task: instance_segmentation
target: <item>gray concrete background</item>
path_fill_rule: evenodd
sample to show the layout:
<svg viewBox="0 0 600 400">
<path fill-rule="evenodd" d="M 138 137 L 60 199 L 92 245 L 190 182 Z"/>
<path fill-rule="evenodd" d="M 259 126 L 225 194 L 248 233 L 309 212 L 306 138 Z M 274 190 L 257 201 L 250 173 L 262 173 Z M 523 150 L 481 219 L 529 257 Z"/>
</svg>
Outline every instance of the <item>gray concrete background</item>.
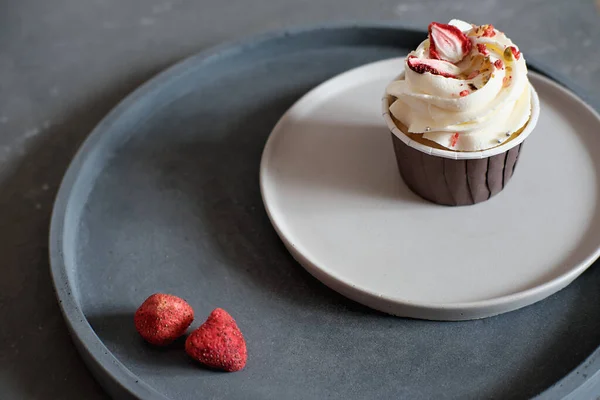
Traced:
<svg viewBox="0 0 600 400">
<path fill-rule="evenodd" d="M 0 399 L 107 399 L 83 365 L 70 341 L 53 293 L 48 270 L 47 235 L 52 203 L 62 175 L 78 146 L 98 121 L 125 95 L 168 65 L 217 43 L 278 28 L 336 21 L 394 21 L 424 28 L 431 20 L 444 21 L 457 17 L 475 23 L 492 23 L 505 32 L 520 46 L 524 53 L 556 68 L 598 98 L 600 89 L 600 0 L 590 0 L 217 0 L 1 0 L 0 5 L 0 258 Z"/>
</svg>

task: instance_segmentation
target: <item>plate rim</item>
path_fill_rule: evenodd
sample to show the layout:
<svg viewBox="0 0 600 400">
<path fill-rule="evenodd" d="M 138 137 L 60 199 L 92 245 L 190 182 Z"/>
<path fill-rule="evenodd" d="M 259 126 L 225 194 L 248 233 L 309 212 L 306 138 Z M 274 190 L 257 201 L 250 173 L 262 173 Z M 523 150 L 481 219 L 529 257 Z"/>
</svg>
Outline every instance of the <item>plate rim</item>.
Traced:
<svg viewBox="0 0 600 400">
<path fill-rule="evenodd" d="M 90 371 L 110 395 L 125 396 L 129 398 L 156 400 L 167 400 L 167 397 L 136 376 L 108 349 L 92 328 L 72 293 L 73 288 L 67 274 L 67 269 L 63 252 L 64 221 L 71 194 L 82 166 L 101 138 L 104 130 L 118 119 L 141 98 L 169 84 L 170 82 L 194 68 L 221 57 L 278 39 L 321 31 L 386 30 L 397 31 L 398 35 L 415 34 L 425 35 L 426 31 L 413 25 L 390 22 L 346 22 L 321 24 L 280 29 L 239 39 L 230 40 L 208 48 L 185 58 L 155 75 L 121 100 L 115 106 L 92 130 L 77 150 L 62 179 L 53 205 L 49 230 L 49 245 L 50 275 L 59 306 L 69 332 L 76 347 Z M 540 396 L 552 396 L 556 393 L 571 393 L 600 374 L 600 346 L 586 360 L 567 375 L 544 391 Z M 551 78 L 578 96 L 594 109 L 600 109 L 600 101 L 593 98 L 567 77 L 548 66 L 530 58 L 528 62 L 531 68 Z M 594 369 L 595 374 L 591 373 L 588 378 L 583 380 L 574 378 L 576 373 L 584 367 Z"/>
</svg>

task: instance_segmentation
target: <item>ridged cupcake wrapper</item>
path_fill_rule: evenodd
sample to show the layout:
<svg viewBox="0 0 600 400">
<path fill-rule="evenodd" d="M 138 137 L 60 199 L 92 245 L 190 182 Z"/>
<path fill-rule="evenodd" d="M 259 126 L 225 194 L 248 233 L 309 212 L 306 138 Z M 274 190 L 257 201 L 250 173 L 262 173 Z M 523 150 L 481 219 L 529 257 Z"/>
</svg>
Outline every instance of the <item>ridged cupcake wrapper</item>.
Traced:
<svg viewBox="0 0 600 400">
<path fill-rule="evenodd" d="M 413 148 L 406 144 L 394 134 L 391 134 L 400 173 L 408 187 L 414 192 L 425 199 L 438 204 L 454 206 L 471 205 L 485 201 L 498 193 L 507 185 L 515 170 L 521 149 L 522 143 L 502 153 L 488 157 L 477 159 L 458 160 L 429 155 Z"/>
</svg>

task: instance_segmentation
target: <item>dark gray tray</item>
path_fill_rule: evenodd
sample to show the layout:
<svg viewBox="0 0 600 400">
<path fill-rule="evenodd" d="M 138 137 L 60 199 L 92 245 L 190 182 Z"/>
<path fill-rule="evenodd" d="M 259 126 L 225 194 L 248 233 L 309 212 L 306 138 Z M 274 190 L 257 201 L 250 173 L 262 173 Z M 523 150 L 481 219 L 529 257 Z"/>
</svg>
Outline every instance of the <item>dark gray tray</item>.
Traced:
<svg viewBox="0 0 600 400">
<path fill-rule="evenodd" d="M 220 398 L 258 399 L 385 398 L 435 399 L 528 398 L 543 392 L 542 398 L 598 395 L 600 328 L 600 268 L 593 266 L 566 289 L 533 306 L 489 319 L 454 323 L 411 320 L 384 315 L 349 301 L 319 283 L 292 260 L 274 232 L 263 209 L 258 186 L 259 161 L 266 138 L 282 113 L 310 88 L 339 73 L 362 64 L 407 53 L 423 39 L 425 33 L 391 26 L 339 26 L 277 33 L 218 48 L 187 59 L 151 80 L 123 101 L 89 136 L 70 166 L 56 200 L 51 229 L 51 268 L 57 295 L 74 341 L 91 371 L 114 398 L 173 399 Z M 196 310 L 196 327 L 217 305 L 233 313 L 248 340 L 249 360 L 246 369 L 233 375 L 209 371 L 189 361 L 180 342 L 165 350 L 145 346 L 133 328 L 132 312 L 149 294 L 159 291 L 174 293 L 186 298 Z M 531 66 L 573 89 L 569 82 L 535 63 Z"/>
</svg>

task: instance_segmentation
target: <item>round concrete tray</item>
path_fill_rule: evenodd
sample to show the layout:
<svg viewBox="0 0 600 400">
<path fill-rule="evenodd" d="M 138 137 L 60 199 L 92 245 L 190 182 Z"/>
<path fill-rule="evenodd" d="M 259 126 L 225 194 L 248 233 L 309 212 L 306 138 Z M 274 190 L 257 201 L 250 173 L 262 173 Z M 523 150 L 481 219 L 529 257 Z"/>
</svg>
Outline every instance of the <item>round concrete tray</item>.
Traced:
<svg viewBox="0 0 600 400">
<path fill-rule="evenodd" d="M 262 206 L 258 181 L 260 158 L 266 139 L 280 116 L 307 91 L 336 74 L 360 65 L 405 54 L 422 40 L 425 33 L 391 26 L 338 26 L 276 33 L 225 46 L 197 55 L 167 70 L 134 92 L 110 113 L 85 142 L 67 172 L 55 205 L 51 230 L 51 268 L 57 295 L 74 341 L 90 369 L 107 391 L 116 398 L 162 399 L 223 398 L 257 399 L 270 398 L 529 398 L 540 393 L 547 398 L 593 393 L 600 362 L 598 355 L 600 323 L 600 270 L 594 265 L 566 289 L 534 305 L 489 319 L 452 323 L 423 321 L 386 316 L 353 302 L 322 285 L 294 261 L 276 235 Z M 248 341 L 249 359 L 246 369 L 236 374 L 215 373 L 190 362 L 179 344 L 161 351 L 144 345 L 131 324 L 133 311 L 149 294 L 159 291 L 174 293 L 187 299 L 196 310 L 196 326 L 217 306 L 227 309 L 237 320 Z M 533 63 L 532 68 L 574 89 L 565 79 Z"/>
</svg>

